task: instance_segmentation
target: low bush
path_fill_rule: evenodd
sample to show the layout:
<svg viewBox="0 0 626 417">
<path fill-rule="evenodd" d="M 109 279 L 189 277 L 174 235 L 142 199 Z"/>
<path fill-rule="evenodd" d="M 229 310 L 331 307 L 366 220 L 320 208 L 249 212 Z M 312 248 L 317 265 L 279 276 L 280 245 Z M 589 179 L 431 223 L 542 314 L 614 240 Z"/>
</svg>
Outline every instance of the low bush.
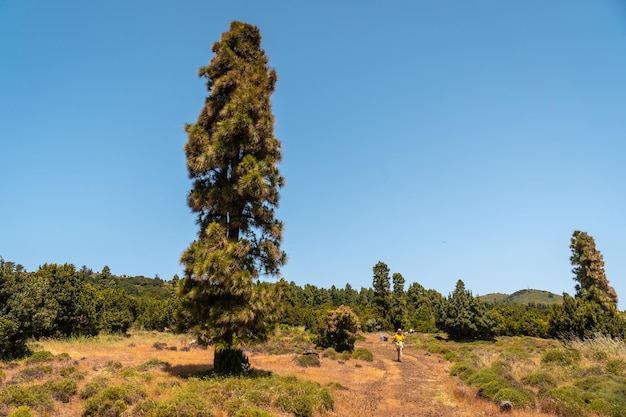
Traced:
<svg viewBox="0 0 626 417">
<path fill-rule="evenodd" d="M 575 349 L 570 349 L 558 348 L 556 349 L 549 350 L 542 355 L 541 360 L 542 364 L 551 364 L 559 366 L 569 366 L 581 362 L 581 355 L 579 351 Z"/>
<path fill-rule="evenodd" d="M 114 386 L 105 388 L 93 394 L 86 402 L 85 408 L 83 413 L 83 417 L 102 417 L 117 416 L 127 410 L 128 406 L 137 402 L 145 397 L 145 393 L 139 387 L 127 385 L 122 386 Z"/>
<path fill-rule="evenodd" d="M 544 371 L 536 371 L 526 375 L 522 378 L 522 382 L 525 384 L 538 389 L 540 393 L 554 388 L 557 386 L 557 382 L 555 378 L 550 374 Z"/>
<path fill-rule="evenodd" d="M 330 347 L 329 347 L 322 352 L 322 357 L 334 360 L 338 359 L 340 355 L 339 354 L 334 348 Z"/>
<path fill-rule="evenodd" d="M 54 356 L 51 352 L 45 351 L 37 351 L 32 353 L 29 357 L 24 360 L 24 362 L 28 364 L 35 363 L 46 362 L 51 360 L 55 357 Z"/>
<path fill-rule="evenodd" d="M 67 403 L 70 402 L 71 398 L 76 395 L 78 391 L 78 387 L 77 382 L 73 379 L 69 378 L 65 378 L 59 381 L 49 381 L 44 384 L 49 391 L 51 392 L 52 398 L 63 403 Z"/>
<path fill-rule="evenodd" d="M 28 406 L 33 409 L 51 411 L 54 407 L 54 403 L 50 392 L 41 385 L 30 386 L 14 385 L 9 385 L 0 394 L 0 403 L 12 407 Z"/>
<path fill-rule="evenodd" d="M 372 352 L 365 348 L 361 347 L 357 348 L 352 352 L 351 357 L 353 359 L 361 360 L 371 362 L 373 361 L 373 356 Z"/>
<path fill-rule="evenodd" d="M 520 408 L 527 407 L 534 403 L 534 399 L 533 394 L 523 389 L 510 387 L 500 389 L 493 397 L 493 400 L 497 402 L 504 401 L 510 401 L 515 407 Z"/>
<path fill-rule="evenodd" d="M 294 360 L 297 365 L 303 367 L 318 367 L 322 365 L 318 356 L 313 354 L 305 354 L 303 355 L 298 355 Z"/>
</svg>

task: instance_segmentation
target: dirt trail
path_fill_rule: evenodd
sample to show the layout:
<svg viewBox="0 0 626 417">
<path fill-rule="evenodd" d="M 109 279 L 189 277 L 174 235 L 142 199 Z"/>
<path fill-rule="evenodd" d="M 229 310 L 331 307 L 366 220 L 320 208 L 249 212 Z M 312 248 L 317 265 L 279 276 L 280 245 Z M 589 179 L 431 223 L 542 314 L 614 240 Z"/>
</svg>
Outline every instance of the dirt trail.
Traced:
<svg viewBox="0 0 626 417">
<path fill-rule="evenodd" d="M 437 357 L 410 347 L 405 349 L 402 362 L 397 362 L 395 350 L 392 343 L 381 341 L 378 335 L 368 334 L 364 341 L 358 341 L 355 347 L 364 347 L 373 353 L 374 360 L 369 362 L 350 359 L 346 361 L 321 358 L 321 367 L 298 368 L 293 366 L 293 357 L 285 356 L 259 356 L 250 358 L 253 366 L 269 370 L 275 373 L 295 374 L 302 378 L 317 381 L 323 386 L 335 386 L 339 383 L 340 389 L 332 389 L 335 400 L 335 410 L 328 415 L 340 417 L 368 417 L 379 416 L 402 417 L 408 416 L 445 417 L 485 416 L 498 415 L 499 411 L 494 404 L 474 398 L 474 393 L 456 378 L 449 375 L 449 363 Z"/>
<path fill-rule="evenodd" d="M 365 341 L 357 344 L 370 350 L 374 356 L 373 366 L 383 371 L 379 380 L 369 382 L 369 386 L 361 386 L 357 383 L 350 391 L 349 395 L 353 397 L 361 397 L 371 403 L 368 412 L 362 410 L 358 413 L 351 412 L 344 414 L 339 410 L 339 415 L 351 415 L 370 416 L 388 415 L 396 417 L 411 416 L 453 416 L 476 415 L 473 413 L 467 414 L 454 405 L 451 396 L 451 391 L 458 382 L 449 376 L 447 364 L 423 351 L 418 351 L 408 348 L 404 352 L 402 362 L 397 362 L 395 350 L 390 342 L 380 341 L 377 335 L 368 335 Z M 358 380 L 358 371 L 352 376 Z M 489 408 L 489 404 L 484 405 Z"/>
</svg>

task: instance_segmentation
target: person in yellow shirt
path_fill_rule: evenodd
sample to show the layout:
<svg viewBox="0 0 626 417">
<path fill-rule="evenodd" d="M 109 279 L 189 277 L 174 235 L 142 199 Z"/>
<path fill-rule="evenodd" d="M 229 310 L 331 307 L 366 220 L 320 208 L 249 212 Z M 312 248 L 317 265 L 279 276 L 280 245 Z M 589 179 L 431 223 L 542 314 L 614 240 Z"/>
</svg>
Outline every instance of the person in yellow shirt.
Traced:
<svg viewBox="0 0 626 417">
<path fill-rule="evenodd" d="M 395 346 L 397 353 L 397 361 L 401 363 L 404 340 L 404 336 L 403 333 L 401 329 L 398 329 L 394 336 L 393 342 Z"/>
</svg>

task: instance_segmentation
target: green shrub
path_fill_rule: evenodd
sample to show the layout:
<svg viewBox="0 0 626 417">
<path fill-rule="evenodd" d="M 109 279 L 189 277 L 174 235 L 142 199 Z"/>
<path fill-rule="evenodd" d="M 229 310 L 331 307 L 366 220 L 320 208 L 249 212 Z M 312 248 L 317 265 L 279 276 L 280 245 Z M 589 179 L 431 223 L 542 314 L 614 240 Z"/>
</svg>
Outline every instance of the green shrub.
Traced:
<svg viewBox="0 0 626 417">
<path fill-rule="evenodd" d="M 294 360 L 297 365 L 303 367 L 318 367 L 322 365 L 318 356 L 313 354 L 304 354 L 306 355 L 301 355 L 297 356 Z"/>
<path fill-rule="evenodd" d="M 350 307 L 341 305 L 335 310 L 327 312 L 326 317 L 320 318 L 317 328 L 317 346 L 324 348 L 333 347 L 337 352 L 353 351 L 357 333 L 360 329 L 359 318 Z"/>
<path fill-rule="evenodd" d="M 23 369 L 18 372 L 13 376 L 12 381 L 18 383 L 22 383 L 41 379 L 43 377 L 52 373 L 52 367 L 49 365 L 42 365 L 29 366 Z"/>
<path fill-rule="evenodd" d="M 355 349 L 353 353 L 351 354 L 351 358 L 354 359 L 366 361 L 371 362 L 373 361 L 373 356 L 372 352 L 365 348 L 361 347 L 360 347 L 356 349 Z"/>
<path fill-rule="evenodd" d="M 51 393 L 52 397 L 56 400 L 64 403 L 68 403 L 73 396 L 77 394 L 78 390 L 77 382 L 73 379 L 67 378 L 62 379 L 62 380 L 54 382 L 48 382 L 44 384 Z"/>
<path fill-rule="evenodd" d="M 51 410 L 53 407 L 53 400 L 50 392 L 40 385 L 33 386 L 9 385 L 0 393 L 0 403 L 10 406 L 26 406 L 37 409 L 46 410 Z"/>
<path fill-rule="evenodd" d="M 490 368 L 498 375 L 503 377 L 507 377 L 510 373 L 512 369 L 512 365 L 509 363 L 501 360 L 497 360 L 493 362 L 492 361 Z"/>
<path fill-rule="evenodd" d="M 132 404 L 146 396 L 138 387 L 128 386 L 115 386 L 105 388 L 97 392 L 86 401 L 85 409 L 83 413 L 83 417 L 100 417 L 119 416 Z"/>
<path fill-rule="evenodd" d="M 541 407 L 542 411 L 555 414 L 559 416 L 568 417 L 585 417 L 589 415 L 588 409 L 585 403 L 584 392 L 575 387 L 568 386 L 566 387 L 559 387 L 549 392 L 542 402 Z"/>
<path fill-rule="evenodd" d="M 575 382 L 575 386 L 584 392 L 586 402 L 590 404 L 591 409 L 603 415 L 614 417 L 622 417 L 626 416 L 626 378 L 608 374 L 609 375 L 587 377 Z"/>
<path fill-rule="evenodd" d="M 556 349 L 549 350 L 543 354 L 540 361 L 544 364 L 553 364 L 559 366 L 567 366 L 575 364 L 581 362 L 581 355 L 579 351 L 574 349 L 567 349 L 560 348 Z"/>
<path fill-rule="evenodd" d="M 455 376 L 459 376 L 461 379 L 466 380 L 474 373 L 476 372 L 476 369 L 467 364 L 463 362 L 454 363 L 450 369 L 450 375 Z"/>
<path fill-rule="evenodd" d="M 80 372 L 78 370 L 75 366 L 69 366 L 59 370 L 59 375 L 63 377 L 70 377 L 77 380 L 81 380 L 84 379 L 84 375 Z"/>
<path fill-rule="evenodd" d="M 31 354 L 28 358 L 26 358 L 24 362 L 28 364 L 33 363 L 37 363 L 44 362 L 52 360 L 54 356 L 51 352 L 45 351 L 36 351 Z"/>
<path fill-rule="evenodd" d="M 88 383 L 86 385 L 84 389 L 80 394 L 81 399 L 88 399 L 95 395 L 96 393 L 105 388 L 109 385 L 109 380 L 101 377 L 97 377 L 92 380 Z"/>
<path fill-rule="evenodd" d="M 557 382 L 555 378 L 547 372 L 543 371 L 537 371 L 526 375 L 522 379 L 523 383 L 539 389 L 540 392 L 555 388 L 557 386 Z"/>
<path fill-rule="evenodd" d="M 514 404 L 518 408 L 522 408 L 531 405 L 534 401 L 533 395 L 529 392 L 521 389 L 509 387 L 507 388 L 502 388 L 494 395 L 493 400 L 498 402 L 501 401 L 509 401 Z"/>
<path fill-rule="evenodd" d="M 120 372 L 120 377 L 128 379 L 129 378 L 133 378 L 138 376 L 139 375 L 138 371 L 137 371 L 133 369 L 125 369 Z"/>
<path fill-rule="evenodd" d="M 322 357 L 327 358 L 334 360 L 338 358 L 339 356 L 338 352 L 333 348 L 331 347 L 329 347 L 322 352 Z"/>
</svg>

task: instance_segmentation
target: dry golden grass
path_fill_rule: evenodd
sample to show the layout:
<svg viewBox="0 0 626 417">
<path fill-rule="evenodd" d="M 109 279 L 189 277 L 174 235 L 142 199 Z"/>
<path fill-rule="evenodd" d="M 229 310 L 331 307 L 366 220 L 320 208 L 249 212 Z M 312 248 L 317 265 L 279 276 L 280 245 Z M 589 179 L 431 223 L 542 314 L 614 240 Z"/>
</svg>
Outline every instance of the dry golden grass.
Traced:
<svg viewBox="0 0 626 417">
<path fill-rule="evenodd" d="M 293 361 L 297 354 L 267 355 L 258 350 L 248 352 L 250 362 L 253 368 L 281 376 L 295 376 L 302 380 L 312 380 L 329 389 L 335 401 L 334 411 L 316 412 L 319 417 L 367 417 L 390 415 L 397 417 L 407 416 L 448 417 L 490 416 L 501 415 L 495 404 L 476 397 L 476 392 L 457 378 L 449 375 L 450 362 L 442 359 L 440 355 L 430 354 L 420 348 L 417 339 L 426 337 L 414 334 L 415 342 L 408 341 L 402 363 L 394 362 L 395 352 L 391 344 L 380 341 L 377 335 L 366 335 L 365 339 L 357 342 L 357 347 L 364 347 L 373 353 L 374 358 L 371 362 L 352 359 L 332 359 L 320 357 L 321 367 L 300 367 Z M 195 373 L 211 370 L 214 351 L 198 349 L 186 350 L 191 338 L 164 333 L 140 332 L 127 337 L 108 336 L 67 341 L 41 341 L 36 348 L 56 354 L 68 353 L 75 367 L 85 376 L 79 383 L 79 393 L 91 379 L 101 377 L 119 377 L 121 370 L 126 370 L 124 381 L 141 387 L 149 396 L 165 401 L 185 387 L 186 377 Z M 81 416 L 85 403 L 77 396 L 53 412 L 39 415 L 68 417 Z M 518 417 L 537 417 L 550 415 L 531 410 L 514 410 L 510 415 Z M 493 354 L 486 348 L 478 352 L 474 359 L 482 364 L 489 364 Z M 133 372 L 141 365 L 148 363 L 168 363 L 169 367 L 155 366 L 148 372 Z M 4 366 L 6 382 L 21 368 Z M 229 414 L 223 409 L 215 408 L 215 417 L 225 417 Z M 278 412 L 274 415 L 286 415 Z"/>
</svg>

